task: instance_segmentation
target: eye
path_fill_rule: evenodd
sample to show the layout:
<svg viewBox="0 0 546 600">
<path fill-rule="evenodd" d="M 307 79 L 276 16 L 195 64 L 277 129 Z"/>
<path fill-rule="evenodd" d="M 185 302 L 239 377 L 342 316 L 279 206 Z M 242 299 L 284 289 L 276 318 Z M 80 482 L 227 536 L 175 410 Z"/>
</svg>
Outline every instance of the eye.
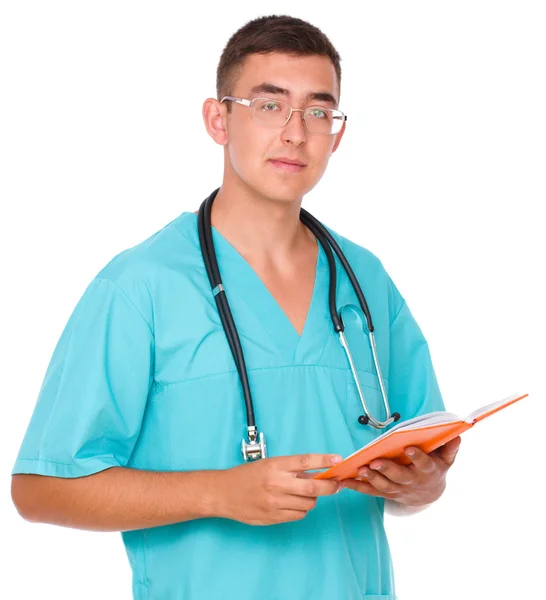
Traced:
<svg viewBox="0 0 546 600">
<path fill-rule="evenodd" d="M 261 110 L 263 110 L 267 112 L 269 111 L 273 111 L 280 108 L 278 103 L 272 101 L 268 101 L 261 104 Z"/>
<path fill-rule="evenodd" d="M 317 107 L 310 109 L 309 114 L 313 117 L 320 118 L 318 119 L 328 118 L 328 112 L 324 110 Z"/>
</svg>

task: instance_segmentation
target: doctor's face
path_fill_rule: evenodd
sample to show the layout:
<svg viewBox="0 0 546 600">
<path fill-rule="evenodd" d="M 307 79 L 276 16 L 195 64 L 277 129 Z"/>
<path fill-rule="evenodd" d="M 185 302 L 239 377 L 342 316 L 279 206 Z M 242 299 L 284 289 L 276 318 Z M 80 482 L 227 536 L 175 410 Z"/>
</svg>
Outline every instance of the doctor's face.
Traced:
<svg viewBox="0 0 546 600">
<path fill-rule="evenodd" d="M 220 104 L 225 125 L 224 154 L 224 179 L 229 185 L 248 187 L 263 197 L 283 202 L 298 201 L 318 183 L 326 169 L 330 156 L 337 149 L 345 129 L 345 125 L 336 135 L 309 132 L 303 120 L 303 112 L 294 112 L 286 125 L 276 127 L 264 126 L 252 118 L 250 107 L 231 102 L 231 113 L 227 113 L 227 100 Z M 322 56 L 290 56 L 279 52 L 267 55 L 253 54 L 247 57 L 231 95 L 250 100 L 257 98 L 268 98 L 285 102 L 294 108 L 320 107 L 338 110 L 339 90 L 335 69 L 329 58 Z M 305 165 L 301 167 L 287 166 L 273 160 L 283 158 L 297 161 Z M 278 105 L 271 103 L 262 105 L 256 112 L 278 111 Z M 324 115 L 318 111 L 317 116 Z M 333 97 L 333 103 L 328 97 Z"/>
</svg>

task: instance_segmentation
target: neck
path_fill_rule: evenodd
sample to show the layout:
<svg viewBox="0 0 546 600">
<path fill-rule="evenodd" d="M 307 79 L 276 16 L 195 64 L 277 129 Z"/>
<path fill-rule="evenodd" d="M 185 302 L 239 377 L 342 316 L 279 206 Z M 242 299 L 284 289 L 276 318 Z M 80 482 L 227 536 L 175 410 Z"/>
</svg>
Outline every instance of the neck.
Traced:
<svg viewBox="0 0 546 600">
<path fill-rule="evenodd" d="M 244 257 L 258 264 L 269 265 L 281 265 L 291 261 L 295 256 L 307 248 L 316 246 L 315 237 L 301 222 L 299 217 L 301 202 L 283 202 L 259 195 L 249 188 L 230 188 L 224 181 L 213 203 L 211 213 L 211 223 Z"/>
</svg>

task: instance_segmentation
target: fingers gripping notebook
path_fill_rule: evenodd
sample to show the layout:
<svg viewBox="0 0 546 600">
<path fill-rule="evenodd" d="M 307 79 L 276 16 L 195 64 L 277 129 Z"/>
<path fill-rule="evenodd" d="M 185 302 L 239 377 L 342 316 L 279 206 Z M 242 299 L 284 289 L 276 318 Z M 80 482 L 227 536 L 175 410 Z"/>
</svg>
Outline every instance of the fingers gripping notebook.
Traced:
<svg viewBox="0 0 546 600">
<path fill-rule="evenodd" d="M 346 458 L 339 464 L 316 475 L 314 479 L 337 479 L 356 478 L 360 467 L 367 465 L 377 458 L 386 458 L 403 465 L 411 464 L 411 459 L 405 455 L 404 449 L 409 446 L 417 446 L 424 452 L 429 453 L 471 428 L 478 422 L 529 395 L 514 394 L 504 399 L 479 408 L 463 418 L 453 413 L 445 411 L 433 412 L 399 423 L 371 442 Z"/>
</svg>

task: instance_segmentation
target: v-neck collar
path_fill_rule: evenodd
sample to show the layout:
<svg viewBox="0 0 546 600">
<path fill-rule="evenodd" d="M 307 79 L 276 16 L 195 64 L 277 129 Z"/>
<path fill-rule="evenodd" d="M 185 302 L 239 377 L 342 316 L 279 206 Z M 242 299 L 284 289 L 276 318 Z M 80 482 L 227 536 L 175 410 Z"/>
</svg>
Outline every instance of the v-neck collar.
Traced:
<svg viewBox="0 0 546 600">
<path fill-rule="evenodd" d="M 249 263 L 238 251 L 213 225 L 212 236 L 220 273 L 232 311 L 234 302 L 241 302 L 245 304 L 246 310 L 252 314 L 259 325 L 267 334 L 281 352 L 284 358 L 291 363 L 303 360 L 308 351 L 315 346 L 324 333 L 324 310 L 328 305 L 327 289 L 328 283 L 326 274 L 328 271 L 327 260 L 321 245 L 317 239 L 318 250 L 313 291 L 303 330 L 300 337 L 290 320 L 275 298 Z M 195 230 L 194 238 L 200 251 L 197 229 L 198 215 L 192 212 L 182 213 L 190 217 Z M 235 326 L 240 328 L 234 313 Z"/>
</svg>

